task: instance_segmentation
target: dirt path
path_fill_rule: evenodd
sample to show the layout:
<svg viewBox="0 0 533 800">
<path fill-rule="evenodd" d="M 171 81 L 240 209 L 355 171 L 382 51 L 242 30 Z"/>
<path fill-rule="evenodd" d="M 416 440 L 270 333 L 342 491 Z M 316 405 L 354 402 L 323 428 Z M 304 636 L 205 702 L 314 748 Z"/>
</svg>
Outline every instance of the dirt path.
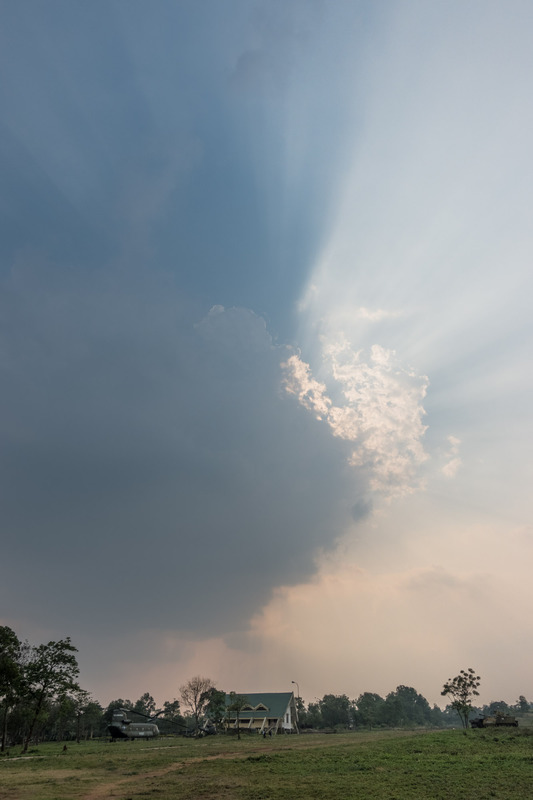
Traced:
<svg viewBox="0 0 533 800">
<path fill-rule="evenodd" d="M 284 752 L 285 748 L 277 749 L 270 744 L 267 746 L 255 747 L 245 751 L 233 751 L 229 750 L 223 753 L 180 759 L 168 766 L 157 770 L 151 770 L 145 773 L 116 779 L 100 783 L 84 796 L 82 800 L 99 800 L 115 796 L 119 787 L 124 793 L 128 786 L 133 786 L 141 781 L 157 779 L 184 768 L 195 763 L 225 759 L 236 759 L 243 760 L 248 758 L 252 755 Z M 301 739 L 295 737 L 291 743 L 291 749 L 306 749 L 313 746 L 312 738 L 305 737 Z M 320 741 L 320 747 L 337 746 L 339 742 L 336 736 L 331 736 L 328 742 Z M 413 735 L 413 731 L 401 731 L 394 734 L 395 738 L 399 736 L 404 737 Z M 367 735 L 361 734 L 357 741 L 361 743 L 372 738 L 372 733 Z M 353 741 L 350 745 L 357 743 Z"/>
<path fill-rule="evenodd" d="M 169 766 L 154 771 L 154 770 L 132 777 L 122 778 L 99 784 L 91 790 L 88 794 L 84 795 L 83 800 L 101 800 L 108 797 L 114 796 L 119 787 L 123 792 L 128 785 L 136 784 L 141 781 L 159 778 L 184 768 L 195 763 L 226 759 L 246 759 L 252 754 L 260 754 L 273 751 L 268 747 L 262 747 L 249 750 L 244 753 L 238 752 L 228 752 L 212 755 L 183 759 L 176 762 Z"/>
</svg>

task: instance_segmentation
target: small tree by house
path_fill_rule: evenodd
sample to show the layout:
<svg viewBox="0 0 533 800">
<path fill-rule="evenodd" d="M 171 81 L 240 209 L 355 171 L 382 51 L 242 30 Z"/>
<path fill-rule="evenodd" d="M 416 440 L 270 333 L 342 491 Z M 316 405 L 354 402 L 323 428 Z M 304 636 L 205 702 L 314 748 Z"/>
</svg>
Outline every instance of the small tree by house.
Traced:
<svg viewBox="0 0 533 800">
<path fill-rule="evenodd" d="M 240 741 L 240 713 L 249 706 L 249 700 L 246 696 L 238 694 L 232 691 L 229 696 L 230 701 L 227 707 L 228 712 L 235 715 L 236 719 L 237 736 Z"/>
<path fill-rule="evenodd" d="M 450 697 L 452 702 L 450 704 L 453 709 L 458 713 L 464 730 L 467 730 L 469 716 L 473 708 L 473 702 L 474 697 L 479 695 L 478 689 L 480 684 L 480 678 L 471 667 L 466 670 L 461 670 L 459 674 L 454 678 L 449 678 L 443 687 L 441 695 Z"/>
<path fill-rule="evenodd" d="M 217 728 L 219 728 L 223 723 L 226 713 L 226 706 L 225 702 L 226 694 L 224 691 L 216 689 L 214 686 L 207 692 L 207 703 L 205 709 L 205 714 L 209 722 Z"/>
<path fill-rule="evenodd" d="M 323 727 L 321 712 L 319 703 L 320 701 L 315 702 L 310 702 L 307 709 L 306 714 L 305 720 L 308 727 L 315 728 L 319 728 Z"/>
</svg>

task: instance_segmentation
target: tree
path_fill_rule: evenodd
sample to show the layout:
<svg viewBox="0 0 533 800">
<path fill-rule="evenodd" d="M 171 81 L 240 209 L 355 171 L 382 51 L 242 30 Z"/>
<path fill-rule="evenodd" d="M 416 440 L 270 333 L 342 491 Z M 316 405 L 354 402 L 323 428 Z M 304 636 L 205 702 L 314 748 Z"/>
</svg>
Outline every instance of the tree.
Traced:
<svg viewBox="0 0 533 800">
<path fill-rule="evenodd" d="M 312 703 L 307 709 L 302 698 L 299 696 L 295 698 L 295 703 L 297 711 L 298 723 L 299 730 L 311 728 L 315 725 L 316 721 L 313 716 L 312 711 Z M 320 716 L 318 711 L 318 717 Z"/>
<path fill-rule="evenodd" d="M 101 730 L 103 721 L 103 710 L 99 703 L 89 698 L 87 702 L 81 709 L 82 715 L 81 720 L 84 737 L 92 739 L 96 728 L 97 732 Z"/>
<path fill-rule="evenodd" d="M 382 710 L 382 719 L 385 724 L 390 727 L 401 727 L 404 723 L 404 717 L 401 699 L 396 692 L 391 692 L 386 696 Z"/>
<path fill-rule="evenodd" d="M 154 699 L 147 691 L 138 699 L 134 705 L 132 710 L 137 713 L 144 716 L 153 717 L 156 713 L 156 704 Z"/>
<path fill-rule="evenodd" d="M 322 720 L 324 726 L 333 728 L 338 725 L 347 727 L 350 723 L 350 718 L 351 704 L 349 699 L 346 694 L 340 695 L 326 694 L 319 703 Z"/>
<path fill-rule="evenodd" d="M 209 701 L 209 692 L 214 686 L 213 682 L 208 678 L 200 676 L 193 676 L 187 683 L 180 687 L 180 694 L 183 703 L 190 711 L 194 721 L 194 728 L 196 735 L 198 732 L 200 719 L 202 716 Z"/>
<path fill-rule="evenodd" d="M 63 695 L 58 698 L 57 702 L 48 704 L 44 729 L 41 735 L 45 734 L 43 738 L 52 738 L 57 741 L 61 741 L 67 739 L 72 739 L 77 728 L 77 711 L 74 699 L 71 696 Z"/>
<path fill-rule="evenodd" d="M 520 695 L 518 700 L 514 707 L 518 711 L 522 713 L 527 713 L 530 709 L 530 704 L 524 695 Z"/>
<path fill-rule="evenodd" d="M 358 724 L 366 725 L 371 729 L 380 721 L 385 701 L 380 695 L 374 693 L 366 692 L 359 696 L 355 703 L 357 711 L 356 717 Z"/>
<path fill-rule="evenodd" d="M 160 728 L 161 732 L 171 733 L 175 733 L 178 727 L 182 729 L 186 727 L 185 721 L 180 712 L 180 704 L 179 700 L 175 699 L 171 701 L 165 701 L 161 712 L 159 712 L 157 723 Z"/>
<path fill-rule="evenodd" d="M 47 700 L 57 699 L 71 692 L 79 691 L 80 687 L 75 680 L 79 674 L 79 670 L 75 654 L 77 650 L 71 643 L 70 636 L 65 639 L 40 645 L 32 649 L 30 660 L 25 671 L 25 676 L 27 684 L 26 691 L 32 706 L 32 716 L 28 732 L 23 747 L 23 754 L 27 751 L 36 724 Z"/>
<path fill-rule="evenodd" d="M 314 703 L 312 702 L 309 703 L 305 716 L 305 722 L 306 726 L 313 728 L 322 728 L 322 718 L 320 708 L 319 701 Z"/>
<path fill-rule="evenodd" d="M 480 678 L 471 667 L 466 670 L 461 670 L 459 674 L 454 678 L 449 678 L 443 687 L 441 695 L 448 696 L 452 699 L 451 706 L 459 715 L 465 734 L 468 727 L 468 722 L 469 716 L 473 708 L 472 702 L 474 697 L 479 695 L 478 689 L 480 684 Z"/>
<path fill-rule="evenodd" d="M 87 712 L 90 707 L 96 705 L 92 700 L 89 692 L 83 689 L 79 688 L 72 693 L 71 698 L 73 704 L 73 708 L 76 716 L 76 739 L 77 743 L 80 743 L 82 718 Z"/>
<path fill-rule="evenodd" d="M 205 709 L 206 715 L 211 723 L 217 727 L 221 725 L 226 714 L 226 704 L 225 700 L 226 696 L 225 692 L 217 689 L 214 686 L 207 691 L 207 703 Z"/>
<path fill-rule="evenodd" d="M 179 700 L 175 699 L 172 701 L 165 701 L 163 705 L 163 710 L 164 718 L 173 721 L 181 721 L 180 706 Z"/>
<path fill-rule="evenodd" d="M 444 714 L 441 708 L 436 704 L 434 704 L 431 710 L 430 719 L 430 724 L 434 727 L 443 727 L 445 719 Z"/>
<path fill-rule="evenodd" d="M 9 713 L 14 704 L 21 689 L 23 678 L 21 659 L 22 645 L 14 631 L 9 626 L 0 626 L 0 699 L 3 709 L 2 723 L 1 752 L 5 751 L 7 735 L 7 725 Z"/>
<path fill-rule="evenodd" d="M 226 710 L 231 714 L 235 714 L 236 718 L 237 737 L 240 741 L 240 727 L 239 720 L 240 714 L 249 704 L 249 700 L 246 696 L 238 694 L 232 691 L 229 696 L 230 700 Z"/>
<path fill-rule="evenodd" d="M 502 700 L 498 701 L 492 701 L 489 705 L 484 707 L 484 712 L 489 716 L 493 716 L 499 713 L 502 714 L 510 714 L 511 710 L 506 702 Z"/>
<path fill-rule="evenodd" d="M 419 725 L 425 725 L 430 723 L 431 715 L 431 709 L 427 700 L 412 687 L 401 685 L 396 688 L 395 692 L 391 692 L 386 698 L 384 712 L 387 723 L 394 726 Z"/>
</svg>

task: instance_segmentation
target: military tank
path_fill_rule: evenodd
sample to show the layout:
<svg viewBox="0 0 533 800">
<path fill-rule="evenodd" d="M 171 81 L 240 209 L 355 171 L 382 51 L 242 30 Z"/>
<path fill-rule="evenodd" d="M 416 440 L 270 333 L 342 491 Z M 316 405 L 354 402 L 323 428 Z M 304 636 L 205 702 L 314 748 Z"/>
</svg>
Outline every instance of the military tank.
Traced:
<svg viewBox="0 0 533 800">
<path fill-rule="evenodd" d="M 481 715 L 471 720 L 470 724 L 472 728 L 512 727 L 518 727 L 518 720 L 514 716 L 498 713 L 497 714 L 490 716 Z"/>
</svg>

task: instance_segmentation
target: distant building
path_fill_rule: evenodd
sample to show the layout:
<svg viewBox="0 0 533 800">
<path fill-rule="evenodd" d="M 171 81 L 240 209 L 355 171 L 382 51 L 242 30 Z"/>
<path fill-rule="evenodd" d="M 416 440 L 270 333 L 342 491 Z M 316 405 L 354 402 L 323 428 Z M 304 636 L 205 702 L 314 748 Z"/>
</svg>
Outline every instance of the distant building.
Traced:
<svg viewBox="0 0 533 800">
<path fill-rule="evenodd" d="M 284 692 L 280 693 L 246 693 L 241 695 L 248 701 L 244 708 L 238 714 L 240 730 L 254 731 L 260 733 L 299 733 L 297 709 L 293 692 Z M 227 716 L 227 727 L 237 729 L 237 713 L 228 711 Z M 226 709 L 230 706 L 232 699 L 230 695 L 226 695 Z"/>
</svg>

